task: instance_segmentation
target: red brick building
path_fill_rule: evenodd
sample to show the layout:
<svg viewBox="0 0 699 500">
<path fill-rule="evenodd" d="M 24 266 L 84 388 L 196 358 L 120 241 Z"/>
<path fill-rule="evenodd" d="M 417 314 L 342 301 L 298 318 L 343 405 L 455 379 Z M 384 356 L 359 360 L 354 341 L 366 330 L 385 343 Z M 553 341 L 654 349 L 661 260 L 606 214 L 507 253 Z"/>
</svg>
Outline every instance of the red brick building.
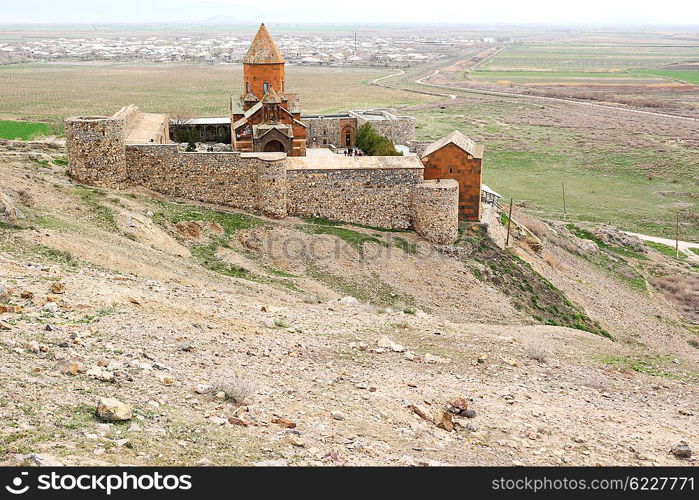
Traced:
<svg viewBox="0 0 699 500">
<path fill-rule="evenodd" d="M 482 164 L 484 148 L 458 131 L 454 131 L 450 134 L 426 147 L 421 156 L 424 167 L 424 176 L 426 180 L 447 178 L 456 180 L 459 185 L 459 217 L 468 220 L 480 220 L 481 204 Z"/>
<path fill-rule="evenodd" d="M 306 156 L 306 125 L 301 122 L 301 112 L 297 94 L 286 93 L 285 83 L 285 60 L 263 23 L 259 29 L 243 61 L 244 77 L 244 85 L 243 92 L 238 102 L 231 99 L 231 142 L 234 150 L 246 152 L 284 152 L 289 156 Z"/>
</svg>

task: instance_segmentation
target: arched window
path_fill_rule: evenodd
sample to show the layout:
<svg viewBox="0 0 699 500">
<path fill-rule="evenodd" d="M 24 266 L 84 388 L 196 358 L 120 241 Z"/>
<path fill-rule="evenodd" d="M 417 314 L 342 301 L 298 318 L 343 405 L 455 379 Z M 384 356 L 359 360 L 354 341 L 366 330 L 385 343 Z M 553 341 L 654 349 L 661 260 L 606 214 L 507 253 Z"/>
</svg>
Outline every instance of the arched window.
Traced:
<svg viewBox="0 0 699 500">
<path fill-rule="evenodd" d="M 268 83 L 266 82 L 265 81 L 263 86 L 264 88 L 264 92 L 265 94 L 268 93 L 269 87 Z"/>
<path fill-rule="evenodd" d="M 249 82 L 246 81 L 245 87 L 246 89 L 246 94 L 250 92 L 249 87 Z"/>
<path fill-rule="evenodd" d="M 285 92 L 285 89 L 284 82 L 282 79 L 281 84 L 281 91 L 284 92 Z"/>
</svg>

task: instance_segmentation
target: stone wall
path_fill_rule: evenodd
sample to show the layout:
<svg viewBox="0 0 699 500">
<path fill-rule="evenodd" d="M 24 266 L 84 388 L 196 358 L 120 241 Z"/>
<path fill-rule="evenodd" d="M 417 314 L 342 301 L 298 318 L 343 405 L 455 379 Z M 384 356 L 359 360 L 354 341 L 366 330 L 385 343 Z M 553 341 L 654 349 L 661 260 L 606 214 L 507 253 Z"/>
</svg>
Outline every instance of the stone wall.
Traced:
<svg viewBox="0 0 699 500">
<path fill-rule="evenodd" d="M 137 106 L 132 104 L 122 108 L 110 117 L 115 120 L 119 120 L 123 121 L 124 136 L 128 137 L 142 118 L 143 114 Z"/>
<path fill-rule="evenodd" d="M 342 222 L 397 229 L 414 229 L 429 241 L 442 244 L 454 242 L 458 226 L 458 185 L 455 181 L 425 182 L 422 164 L 414 157 L 371 157 L 353 158 L 351 164 L 341 157 L 317 158 L 318 164 L 304 158 L 288 158 L 284 153 L 184 152 L 178 144 L 125 144 L 125 128 L 136 111 L 127 111 L 115 117 L 79 117 L 67 119 L 65 123 L 67 148 L 71 173 L 76 181 L 87 184 L 115 188 L 137 185 L 172 196 L 229 206 L 243 210 L 261 212 L 266 215 L 279 218 L 289 215 L 322 217 Z"/>
<path fill-rule="evenodd" d="M 77 117 L 65 119 L 65 131 L 66 143 L 72 177 L 79 182 L 103 187 L 118 188 L 124 185 L 127 180 L 127 174 L 125 156 L 125 144 L 124 121 L 107 117 L 96 116 L 92 117 Z"/>
<path fill-rule="evenodd" d="M 287 170 L 288 188 L 288 213 L 295 215 L 318 217 L 358 224 L 395 229 L 409 229 L 412 225 L 411 193 L 414 186 L 423 181 L 421 168 L 410 168 L 401 169 L 348 169 L 291 169 Z"/>
<path fill-rule="evenodd" d="M 307 147 L 320 147 L 328 145 L 333 145 L 339 148 L 345 147 L 345 141 L 341 134 L 342 130 L 349 125 L 356 134 L 357 120 L 346 115 L 320 115 L 322 116 L 302 117 L 302 121 L 308 126 L 307 133 Z M 354 146 L 355 137 L 353 133 L 351 146 Z"/>
<path fill-rule="evenodd" d="M 457 181 L 450 179 L 425 181 L 414 187 L 412 201 L 413 227 L 416 232 L 429 241 L 445 245 L 454 243 L 458 236 L 458 185 Z"/>
<path fill-rule="evenodd" d="M 248 211 L 258 211 L 273 217 L 283 217 L 287 214 L 285 193 L 286 189 L 284 159 L 286 155 L 269 153 L 262 155 L 265 159 L 249 153 L 231 152 L 182 152 L 179 145 L 126 145 L 126 160 L 130 184 L 143 186 L 152 190 L 173 196 L 229 206 Z"/>
<path fill-rule="evenodd" d="M 350 111 L 346 113 L 333 115 L 319 115 L 303 116 L 302 121 L 308 126 L 307 141 L 308 147 L 321 147 L 325 145 L 333 145 L 340 148 L 345 147 L 345 139 L 342 133 L 346 126 L 351 126 L 354 133 L 364 123 L 369 122 L 377 132 L 391 140 L 394 144 L 407 145 L 415 139 L 415 121 L 414 117 L 397 116 L 385 111 Z M 352 146 L 354 146 L 355 135 L 352 134 Z M 366 119 L 371 117 L 378 119 Z"/>
<path fill-rule="evenodd" d="M 376 112 L 380 114 L 385 114 L 385 119 L 367 120 L 366 118 L 371 112 L 360 113 L 350 112 L 350 115 L 357 118 L 357 126 L 358 128 L 368 121 L 377 132 L 391 140 L 394 144 L 401 145 L 408 145 L 410 141 L 415 140 L 415 119 L 412 117 L 391 115 L 393 114 Z"/>
</svg>

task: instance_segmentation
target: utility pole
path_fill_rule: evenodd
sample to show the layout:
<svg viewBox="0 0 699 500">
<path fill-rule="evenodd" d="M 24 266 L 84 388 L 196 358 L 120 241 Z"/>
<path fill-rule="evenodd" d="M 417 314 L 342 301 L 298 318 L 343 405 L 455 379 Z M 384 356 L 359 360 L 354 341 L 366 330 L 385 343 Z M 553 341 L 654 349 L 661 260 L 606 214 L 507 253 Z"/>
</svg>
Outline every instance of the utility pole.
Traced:
<svg viewBox="0 0 699 500">
<path fill-rule="evenodd" d="M 510 231 L 512 215 L 512 211 L 513 199 L 511 198 L 509 209 L 508 223 L 507 226 L 507 235 L 506 239 L 505 248 L 507 248 L 509 244 L 510 235 Z"/>
<path fill-rule="evenodd" d="M 565 188 L 565 185 L 563 180 L 562 183 L 562 188 L 563 206 L 563 210 L 564 220 L 568 219 L 567 218 L 566 209 Z"/>
</svg>

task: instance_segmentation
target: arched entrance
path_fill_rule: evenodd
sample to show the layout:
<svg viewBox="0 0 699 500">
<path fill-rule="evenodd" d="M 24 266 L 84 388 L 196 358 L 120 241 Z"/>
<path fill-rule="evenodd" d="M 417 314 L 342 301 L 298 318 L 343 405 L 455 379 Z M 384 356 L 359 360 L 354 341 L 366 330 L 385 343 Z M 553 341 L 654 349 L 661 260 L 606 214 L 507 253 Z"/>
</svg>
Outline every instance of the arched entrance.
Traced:
<svg viewBox="0 0 699 500">
<path fill-rule="evenodd" d="M 341 140 L 344 147 L 354 147 L 355 143 L 355 128 L 350 125 L 346 125 L 348 126 L 343 127 L 341 131 Z"/>
<path fill-rule="evenodd" d="M 279 141 L 277 140 L 271 140 L 264 145 L 263 151 L 266 152 L 286 152 L 284 145 Z"/>
</svg>

